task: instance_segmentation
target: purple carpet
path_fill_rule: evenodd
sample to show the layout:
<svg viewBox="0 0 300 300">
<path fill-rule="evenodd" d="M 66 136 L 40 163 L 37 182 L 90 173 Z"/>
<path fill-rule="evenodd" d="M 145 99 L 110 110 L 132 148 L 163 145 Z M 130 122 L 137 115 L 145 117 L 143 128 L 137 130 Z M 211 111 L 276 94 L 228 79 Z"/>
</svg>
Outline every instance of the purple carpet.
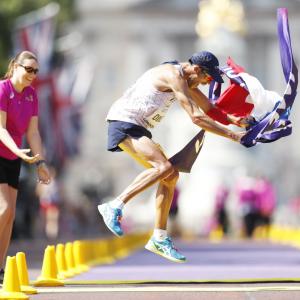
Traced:
<svg viewBox="0 0 300 300">
<path fill-rule="evenodd" d="M 217 244 L 209 244 L 205 242 L 181 243 L 177 241 L 176 245 L 187 258 L 186 264 L 177 264 L 169 261 L 146 250 L 141 250 L 124 259 L 119 261 L 112 265 L 104 265 L 93 268 L 89 271 L 73 278 L 74 281 L 79 280 L 128 281 L 126 280 L 141 281 L 179 281 L 183 282 L 190 281 L 224 281 L 272 281 L 289 280 L 300 281 L 300 250 L 292 247 L 265 243 L 249 242 L 229 242 Z"/>
</svg>

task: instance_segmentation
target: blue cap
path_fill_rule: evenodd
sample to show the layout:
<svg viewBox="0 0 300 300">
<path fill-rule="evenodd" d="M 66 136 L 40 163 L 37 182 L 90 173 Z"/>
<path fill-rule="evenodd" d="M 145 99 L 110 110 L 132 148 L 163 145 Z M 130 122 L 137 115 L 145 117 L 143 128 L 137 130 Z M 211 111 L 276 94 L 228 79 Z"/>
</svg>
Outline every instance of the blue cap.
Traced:
<svg viewBox="0 0 300 300">
<path fill-rule="evenodd" d="M 195 53 L 188 59 L 191 64 L 195 64 L 199 66 L 205 70 L 216 82 L 222 83 L 224 82 L 220 74 L 219 66 L 219 62 L 215 55 L 208 51 L 203 51 Z"/>
</svg>

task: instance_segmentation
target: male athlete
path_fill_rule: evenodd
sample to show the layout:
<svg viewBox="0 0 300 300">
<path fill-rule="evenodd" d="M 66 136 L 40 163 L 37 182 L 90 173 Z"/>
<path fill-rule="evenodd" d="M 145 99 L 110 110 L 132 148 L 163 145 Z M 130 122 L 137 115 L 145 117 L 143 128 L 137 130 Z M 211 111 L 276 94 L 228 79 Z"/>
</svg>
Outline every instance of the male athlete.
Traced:
<svg viewBox="0 0 300 300">
<path fill-rule="evenodd" d="M 153 235 L 144 248 L 175 262 L 185 262 L 186 258 L 174 248 L 172 240 L 167 234 L 167 221 L 175 187 L 179 174 L 178 170 L 171 164 L 160 146 L 152 140 L 152 135 L 148 129 L 152 128 L 162 120 L 171 104 L 177 101 L 187 113 L 193 123 L 207 131 L 223 136 L 237 142 L 241 139 L 242 133 L 236 133 L 217 123 L 206 115 L 217 118 L 229 118 L 211 104 L 208 99 L 197 87 L 201 84 L 209 84 L 212 80 L 223 82 L 220 75 L 218 59 L 211 52 L 203 51 L 192 55 L 188 62 L 171 61 L 155 67 L 144 73 L 112 106 L 107 115 L 108 127 L 108 151 L 124 151 L 148 169 L 137 176 L 133 182 L 113 201 L 98 206 L 99 211 L 102 216 L 107 227 L 117 236 L 122 236 L 123 232 L 120 222 L 124 205 L 136 195 L 157 182 L 159 183 L 156 196 L 156 215 Z M 174 120 L 175 123 L 181 120 Z"/>
</svg>

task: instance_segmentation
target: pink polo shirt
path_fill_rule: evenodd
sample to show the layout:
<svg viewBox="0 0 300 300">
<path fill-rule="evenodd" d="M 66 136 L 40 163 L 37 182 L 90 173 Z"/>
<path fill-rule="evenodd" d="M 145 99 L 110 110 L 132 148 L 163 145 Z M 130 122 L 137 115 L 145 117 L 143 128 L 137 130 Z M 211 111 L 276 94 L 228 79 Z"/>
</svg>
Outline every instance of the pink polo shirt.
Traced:
<svg viewBox="0 0 300 300">
<path fill-rule="evenodd" d="M 10 80 L 6 79 L 0 81 L 0 110 L 7 112 L 6 128 L 18 147 L 21 147 L 22 141 L 23 136 L 27 130 L 31 116 L 38 116 L 38 102 L 35 90 L 31 86 L 27 87 L 20 93 L 15 90 Z M 14 154 L 0 141 L 0 157 L 8 159 L 13 160 L 18 157 Z"/>
</svg>

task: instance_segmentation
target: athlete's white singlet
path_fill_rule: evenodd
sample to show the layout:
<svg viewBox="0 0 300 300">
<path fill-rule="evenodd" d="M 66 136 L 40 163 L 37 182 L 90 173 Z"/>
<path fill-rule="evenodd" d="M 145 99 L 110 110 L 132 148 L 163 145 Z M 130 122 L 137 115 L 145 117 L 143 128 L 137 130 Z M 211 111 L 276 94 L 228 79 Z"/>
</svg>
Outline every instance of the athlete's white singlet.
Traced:
<svg viewBox="0 0 300 300">
<path fill-rule="evenodd" d="M 146 72 L 124 93 L 122 97 L 115 102 L 110 109 L 106 118 L 108 120 L 115 120 L 133 123 L 148 128 L 153 128 L 164 117 L 170 106 L 176 100 L 173 92 L 161 92 L 156 89 L 152 83 L 151 70 Z M 174 65 L 182 72 L 180 65 Z"/>
</svg>

